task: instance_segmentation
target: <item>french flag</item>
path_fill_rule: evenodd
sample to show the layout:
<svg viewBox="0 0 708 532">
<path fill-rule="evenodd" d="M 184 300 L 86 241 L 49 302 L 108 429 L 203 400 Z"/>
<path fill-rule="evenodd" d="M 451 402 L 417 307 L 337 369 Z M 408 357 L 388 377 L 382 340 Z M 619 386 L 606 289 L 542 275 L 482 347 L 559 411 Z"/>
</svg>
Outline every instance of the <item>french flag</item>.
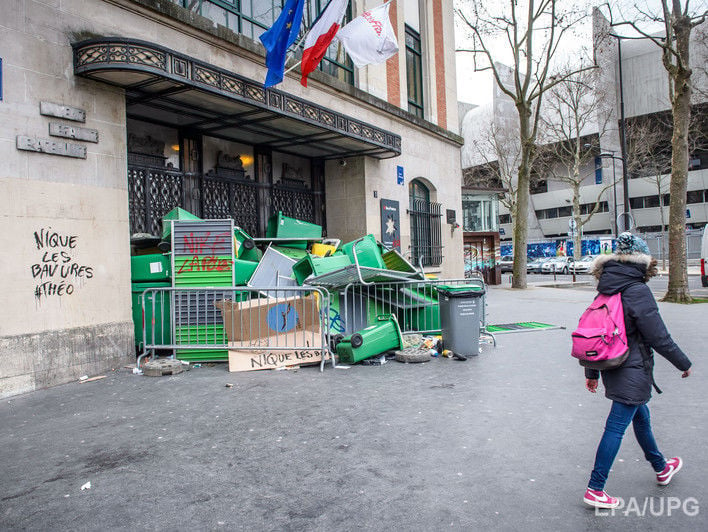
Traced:
<svg viewBox="0 0 708 532">
<path fill-rule="evenodd" d="M 301 63 L 301 84 L 307 88 L 307 77 L 317 66 L 324 56 L 331 42 L 340 28 L 349 0 L 330 0 L 326 8 L 312 26 L 306 38 Z"/>
</svg>

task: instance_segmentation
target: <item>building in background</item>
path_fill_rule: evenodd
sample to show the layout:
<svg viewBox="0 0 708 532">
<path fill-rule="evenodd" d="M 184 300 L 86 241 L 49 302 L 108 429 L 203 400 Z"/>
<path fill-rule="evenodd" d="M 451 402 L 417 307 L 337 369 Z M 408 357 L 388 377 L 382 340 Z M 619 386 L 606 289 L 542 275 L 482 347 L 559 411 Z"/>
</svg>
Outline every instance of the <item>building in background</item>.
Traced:
<svg viewBox="0 0 708 532">
<path fill-rule="evenodd" d="M 452 0 L 392 2 L 390 13 L 401 51 L 385 63 L 356 69 L 335 43 L 304 89 L 297 68 L 272 90 L 263 89 L 265 53 L 258 38 L 279 15 L 283 1 L 84 0 L 44 3 L 19 0 L 2 17 L 0 129 L 2 228 L 0 239 L 9 256 L 0 285 L 4 298 L 0 321 L 0 397 L 25 392 L 119 366 L 134 357 L 130 275 L 130 239 L 135 233 L 160 234 L 160 218 L 177 205 L 203 218 L 230 218 L 255 236 L 263 235 L 268 217 L 276 211 L 325 226 L 326 235 L 348 241 L 370 232 L 381 239 L 381 200 L 399 203 L 401 250 L 428 271 L 452 278 L 463 274 L 463 234 L 448 224 L 443 212 L 461 213 L 460 137 L 458 131 Z M 381 1 L 352 0 L 348 18 L 380 5 Z M 311 0 L 305 19 L 311 23 L 327 2 Z"/>
<path fill-rule="evenodd" d="M 593 20 L 596 46 L 595 53 L 600 69 L 596 91 L 612 95 L 609 126 L 587 131 L 582 143 L 591 146 L 596 156 L 581 168 L 583 179 L 580 194 L 580 209 L 583 217 L 592 210 L 600 195 L 599 210 L 582 229 L 583 235 L 595 239 L 616 234 L 617 216 L 623 212 L 622 155 L 620 144 L 620 100 L 624 101 L 627 142 L 627 163 L 629 202 L 636 230 L 645 234 L 653 253 L 661 255 L 660 232 L 667 229 L 669 197 L 671 121 L 667 74 L 662 64 L 659 48 L 650 41 L 596 37 L 610 28 L 607 20 L 597 11 Z M 691 59 L 695 66 L 693 80 L 695 85 L 686 220 L 689 237 L 689 257 L 699 252 L 699 231 L 708 221 L 708 83 L 704 66 L 708 60 L 704 32 L 708 31 L 703 24 L 694 33 Z M 488 167 L 499 164 L 495 154 L 480 156 L 479 146 L 489 135 L 487 126 L 493 124 L 497 133 L 512 129 L 515 118 L 513 103 L 495 85 L 491 105 L 467 107 L 460 117 L 465 145 L 462 151 L 462 163 L 465 175 L 475 175 L 482 186 L 489 186 Z M 528 224 L 529 243 L 568 238 L 572 212 L 572 191 L 568 184 L 552 178 L 550 171 L 540 175 L 537 171 L 531 190 Z M 499 212 L 501 243 L 511 243 L 512 221 L 509 209 L 502 201 Z M 513 168 L 514 149 L 503 150 L 509 159 L 506 163 Z M 465 185 L 476 184 L 467 177 Z M 622 83 L 620 83 L 620 54 L 622 70 Z"/>
<path fill-rule="evenodd" d="M 500 248 L 499 206 L 499 196 L 503 193 L 503 189 L 494 189 L 462 187 L 462 224 L 464 244 L 465 275 L 472 271 L 480 271 L 488 284 L 501 284 L 501 272 L 499 262 L 501 257 Z"/>
</svg>

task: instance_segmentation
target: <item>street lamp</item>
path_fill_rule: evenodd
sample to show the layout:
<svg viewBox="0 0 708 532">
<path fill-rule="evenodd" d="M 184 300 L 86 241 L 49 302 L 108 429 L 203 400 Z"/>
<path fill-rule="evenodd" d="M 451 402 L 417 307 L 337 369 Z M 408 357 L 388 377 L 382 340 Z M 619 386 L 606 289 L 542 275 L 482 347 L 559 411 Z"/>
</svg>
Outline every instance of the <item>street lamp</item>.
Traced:
<svg viewBox="0 0 708 532">
<path fill-rule="evenodd" d="M 623 158 L 614 155 L 615 151 L 613 150 L 607 150 L 612 153 L 603 153 L 597 154 L 599 158 L 612 158 L 613 178 L 613 200 L 614 206 L 613 213 L 615 218 L 614 221 L 614 233 L 616 238 L 618 235 L 618 224 L 617 220 L 619 215 L 617 213 L 617 206 L 616 183 L 616 172 L 615 159 L 620 159 L 623 163 L 623 169 L 624 167 L 624 162 Z"/>
<path fill-rule="evenodd" d="M 626 137 L 626 128 L 624 102 L 623 83 L 622 52 L 621 42 L 625 37 L 609 32 L 608 35 L 617 39 L 618 47 L 618 63 L 620 102 L 620 140 L 622 167 L 624 213 L 630 213 L 628 186 L 627 169 L 626 160 L 627 156 Z"/>
</svg>

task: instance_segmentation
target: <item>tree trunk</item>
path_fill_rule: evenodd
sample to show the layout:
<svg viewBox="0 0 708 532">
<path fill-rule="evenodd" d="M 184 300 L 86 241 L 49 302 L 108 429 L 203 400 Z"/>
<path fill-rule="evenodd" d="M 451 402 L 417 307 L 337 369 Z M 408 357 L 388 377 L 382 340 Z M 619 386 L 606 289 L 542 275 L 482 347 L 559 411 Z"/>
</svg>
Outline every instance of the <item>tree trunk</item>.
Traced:
<svg viewBox="0 0 708 532">
<path fill-rule="evenodd" d="M 689 54 L 690 22 L 687 17 L 680 17 L 674 24 L 676 39 L 676 49 L 682 61 L 677 61 L 676 70 L 671 74 L 674 88 L 672 103 L 673 124 L 669 224 L 669 269 L 668 290 L 662 301 L 682 303 L 692 302 L 688 287 L 685 229 L 686 194 L 688 171 L 688 132 L 690 121 L 690 112 L 691 88 L 689 83 L 691 72 L 688 68 Z"/>
<path fill-rule="evenodd" d="M 580 183 L 576 176 L 576 178 L 573 184 L 573 211 L 572 215 L 575 222 L 575 228 L 573 235 L 574 248 L 573 253 L 574 259 L 577 260 L 582 256 L 582 243 L 581 239 L 582 235 L 582 225 L 580 209 Z"/>
<path fill-rule="evenodd" d="M 524 107 L 518 107 L 520 122 L 520 145 L 521 151 L 518 172 L 517 196 L 515 209 L 516 213 L 515 223 L 513 229 L 514 258 L 512 284 L 512 288 L 527 288 L 527 269 L 528 214 L 530 190 L 530 164 L 532 152 L 534 145 L 530 139 L 531 113 L 529 109 Z"/>
<path fill-rule="evenodd" d="M 664 200 L 662 190 L 661 181 L 659 176 L 657 176 L 657 186 L 659 198 L 660 208 L 660 221 L 661 225 L 660 236 L 660 248 L 662 259 L 662 270 L 666 270 L 666 257 L 665 230 L 665 209 Z"/>
</svg>

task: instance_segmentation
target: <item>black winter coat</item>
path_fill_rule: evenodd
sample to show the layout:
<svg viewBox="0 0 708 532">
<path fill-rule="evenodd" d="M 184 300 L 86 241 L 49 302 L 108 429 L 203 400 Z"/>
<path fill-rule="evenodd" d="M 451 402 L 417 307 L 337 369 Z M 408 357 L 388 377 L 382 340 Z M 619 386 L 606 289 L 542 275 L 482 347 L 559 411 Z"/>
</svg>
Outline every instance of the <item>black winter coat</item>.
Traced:
<svg viewBox="0 0 708 532">
<path fill-rule="evenodd" d="M 650 256 L 641 254 L 633 255 L 613 255 L 601 256 L 596 260 L 593 273 L 599 280 L 597 289 L 601 294 L 611 295 L 621 291 L 624 312 L 625 324 L 630 352 L 626 361 L 618 368 L 601 371 L 606 397 L 612 400 L 631 405 L 645 404 L 651 397 L 654 361 L 652 349 L 662 355 L 678 369 L 684 372 L 691 367 L 691 362 L 671 338 L 661 317 L 654 297 L 646 283 L 649 277 L 647 272 L 652 260 Z M 598 379 L 598 371 L 585 368 L 585 378 Z"/>
</svg>

